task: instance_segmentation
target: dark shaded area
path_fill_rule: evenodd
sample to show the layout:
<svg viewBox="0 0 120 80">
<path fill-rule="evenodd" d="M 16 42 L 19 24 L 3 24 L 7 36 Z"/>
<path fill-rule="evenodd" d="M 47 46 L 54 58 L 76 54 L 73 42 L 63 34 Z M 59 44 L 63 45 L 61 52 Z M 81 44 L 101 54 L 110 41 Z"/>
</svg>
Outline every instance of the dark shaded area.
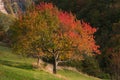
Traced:
<svg viewBox="0 0 120 80">
<path fill-rule="evenodd" d="M 10 61 L 2 60 L 0 60 L 0 64 L 12 67 L 20 68 L 23 69 L 32 70 L 33 68 L 32 64 L 23 63 Z"/>
</svg>

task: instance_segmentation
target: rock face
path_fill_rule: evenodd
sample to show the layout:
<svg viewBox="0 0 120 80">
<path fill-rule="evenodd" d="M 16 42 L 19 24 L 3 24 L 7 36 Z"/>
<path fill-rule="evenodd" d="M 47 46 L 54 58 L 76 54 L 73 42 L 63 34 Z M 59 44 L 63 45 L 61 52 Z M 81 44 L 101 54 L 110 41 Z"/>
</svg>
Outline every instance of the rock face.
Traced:
<svg viewBox="0 0 120 80">
<path fill-rule="evenodd" d="M 7 14 L 18 15 L 16 14 L 20 11 L 24 12 L 25 11 L 31 6 L 34 1 L 32 0 L 0 0 L 0 11 L 3 13 Z"/>
<path fill-rule="evenodd" d="M 0 0 L 0 11 L 3 13 L 7 14 L 7 12 L 4 7 L 4 4 L 2 0 Z"/>
</svg>

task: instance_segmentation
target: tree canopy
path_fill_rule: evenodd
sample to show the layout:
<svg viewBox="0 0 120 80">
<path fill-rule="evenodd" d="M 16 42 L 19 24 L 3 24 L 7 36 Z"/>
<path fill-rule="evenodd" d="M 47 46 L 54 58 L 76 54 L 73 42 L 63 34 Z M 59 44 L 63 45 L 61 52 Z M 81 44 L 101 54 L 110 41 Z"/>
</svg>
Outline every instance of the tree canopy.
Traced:
<svg viewBox="0 0 120 80">
<path fill-rule="evenodd" d="M 64 12 L 63 11 L 58 9 L 57 7 L 50 3 L 40 3 L 39 5 L 32 10 L 28 11 L 25 13 L 19 16 L 15 23 L 10 29 L 11 35 L 10 35 L 12 39 L 11 40 L 13 44 L 13 50 L 14 50 L 18 53 L 28 54 L 32 54 L 33 55 L 38 57 L 36 58 L 40 58 L 44 56 L 48 57 L 52 57 L 54 61 L 53 62 L 53 73 L 56 73 L 56 67 L 58 63 L 72 59 L 81 59 L 83 54 L 92 55 L 94 54 L 92 53 L 96 53 L 100 54 L 99 47 L 100 46 L 96 45 L 93 34 L 96 32 L 96 28 L 92 28 L 89 24 L 84 22 L 84 21 L 77 20 L 75 16 L 72 13 Z"/>
</svg>

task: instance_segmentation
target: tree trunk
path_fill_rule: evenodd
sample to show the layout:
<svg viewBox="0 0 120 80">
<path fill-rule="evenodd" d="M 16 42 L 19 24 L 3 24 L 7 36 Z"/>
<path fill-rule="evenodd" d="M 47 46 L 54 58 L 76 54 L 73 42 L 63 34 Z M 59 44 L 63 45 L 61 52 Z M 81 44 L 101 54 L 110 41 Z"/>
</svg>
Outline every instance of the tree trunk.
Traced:
<svg viewBox="0 0 120 80">
<path fill-rule="evenodd" d="M 37 65 L 39 68 L 40 64 L 41 61 L 39 57 L 37 59 Z"/>
<path fill-rule="evenodd" d="M 55 58 L 54 56 L 53 67 L 53 73 L 56 74 L 57 73 L 56 66 L 57 68 L 57 63 Z"/>
</svg>

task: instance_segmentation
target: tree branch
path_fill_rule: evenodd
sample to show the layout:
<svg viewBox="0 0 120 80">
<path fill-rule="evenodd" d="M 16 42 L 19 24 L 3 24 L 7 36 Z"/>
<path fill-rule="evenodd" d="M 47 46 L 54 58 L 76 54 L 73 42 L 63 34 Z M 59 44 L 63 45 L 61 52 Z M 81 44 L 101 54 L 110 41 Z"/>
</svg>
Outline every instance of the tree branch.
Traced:
<svg viewBox="0 0 120 80">
<path fill-rule="evenodd" d="M 56 61 L 59 63 L 57 64 L 62 63 L 63 63 L 71 61 L 71 59 L 64 61 Z"/>
<path fill-rule="evenodd" d="M 42 50 L 52 54 L 53 56 L 54 54 L 54 53 L 47 49 L 42 49 Z"/>
</svg>

